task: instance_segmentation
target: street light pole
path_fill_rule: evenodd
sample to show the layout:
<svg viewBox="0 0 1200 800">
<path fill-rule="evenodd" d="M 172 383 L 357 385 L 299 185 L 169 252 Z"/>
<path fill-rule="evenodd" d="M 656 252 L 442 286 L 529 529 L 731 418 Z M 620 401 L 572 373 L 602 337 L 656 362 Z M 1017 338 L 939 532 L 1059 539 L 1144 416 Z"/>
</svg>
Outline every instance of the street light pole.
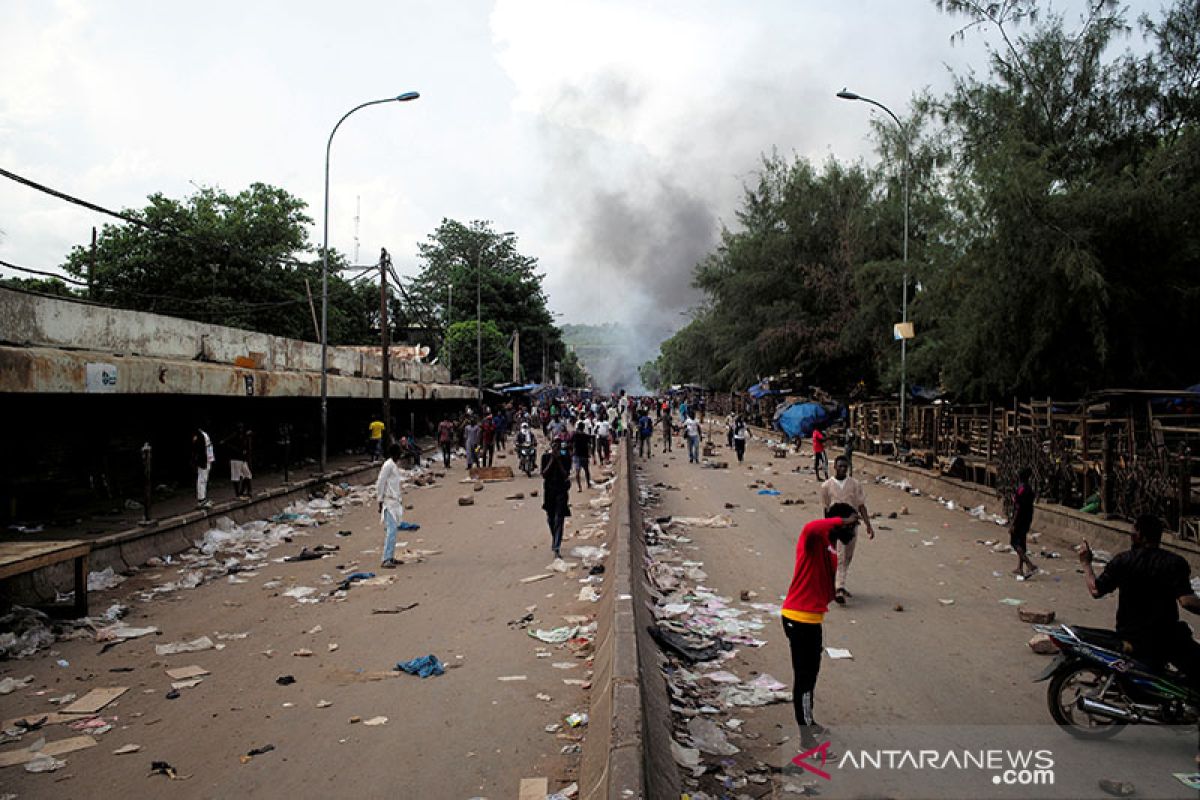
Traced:
<svg viewBox="0 0 1200 800">
<path fill-rule="evenodd" d="M 879 108 L 886 112 L 896 124 L 900 132 L 903 146 L 903 236 L 902 253 L 903 269 L 902 308 L 902 323 L 907 323 L 908 246 L 909 232 L 909 175 L 910 171 L 909 154 L 909 139 L 907 130 L 902 122 L 888 107 L 877 101 L 843 89 L 837 96 L 842 99 L 863 101 Z M 907 424 L 906 411 L 906 353 L 907 337 L 902 335 L 901 340 L 900 426 L 900 437 L 902 442 L 906 441 Z"/>
<path fill-rule="evenodd" d="M 350 115 L 363 108 L 374 105 L 392 102 L 406 102 L 419 98 L 419 93 L 414 91 L 401 94 L 397 96 L 366 102 L 355 107 L 342 116 L 333 128 L 327 141 L 324 175 L 324 224 L 322 254 L 322 277 L 321 336 L 320 414 L 321 418 L 320 471 L 324 475 L 327 465 L 328 419 L 328 262 L 329 204 L 329 183 L 331 146 L 335 134 L 340 126 Z"/>
</svg>

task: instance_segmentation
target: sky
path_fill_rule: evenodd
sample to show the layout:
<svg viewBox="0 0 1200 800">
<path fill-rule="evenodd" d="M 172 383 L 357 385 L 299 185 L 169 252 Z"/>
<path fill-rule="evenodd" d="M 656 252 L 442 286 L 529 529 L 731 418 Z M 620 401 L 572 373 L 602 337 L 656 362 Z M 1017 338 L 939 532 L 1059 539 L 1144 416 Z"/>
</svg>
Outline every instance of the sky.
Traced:
<svg viewBox="0 0 1200 800">
<path fill-rule="evenodd" d="M 335 122 L 356 104 L 418 90 L 419 101 L 366 107 L 344 122 L 332 144 L 329 226 L 331 246 L 367 264 L 386 246 L 402 275 L 417 272 L 416 246 L 445 218 L 493 221 L 495 231 L 515 231 L 522 252 L 539 258 L 551 307 L 562 322 L 682 325 L 699 297 L 690 285 L 693 265 L 715 246 L 722 225 L 733 226 L 743 184 L 751 179 L 764 153 L 874 162 L 869 105 L 836 99 L 843 86 L 884 103 L 902 117 L 914 93 L 947 89 L 952 71 L 986 70 L 985 33 L 950 42 L 965 20 L 940 13 L 932 0 L 796 0 L 627 2 L 623 0 L 390 0 L 386 2 L 169 2 L 138 0 L 0 0 L 0 167 L 109 208 L 141 208 L 151 192 L 182 199 L 204 185 L 236 193 L 255 181 L 279 186 L 309 203 L 312 243 L 321 242 L 325 143 Z M 89 241 L 92 227 L 112 220 L 0 178 L 0 260 L 55 272 L 72 246 Z M 1060 9 L 1074 19 L 1083 3 L 1063 2 Z"/>
</svg>

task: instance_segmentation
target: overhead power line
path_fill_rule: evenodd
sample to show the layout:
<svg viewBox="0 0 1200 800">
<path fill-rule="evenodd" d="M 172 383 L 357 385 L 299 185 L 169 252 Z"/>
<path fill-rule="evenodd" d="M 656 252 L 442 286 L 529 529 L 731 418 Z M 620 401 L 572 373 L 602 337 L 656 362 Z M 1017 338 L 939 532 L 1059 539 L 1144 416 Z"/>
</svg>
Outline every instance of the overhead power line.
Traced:
<svg viewBox="0 0 1200 800">
<path fill-rule="evenodd" d="M 156 227 L 138 218 L 89 202 L 44 185 L 4 169 L 0 167 L 0 175 L 14 181 L 44 193 L 85 208 L 105 214 L 148 229 L 157 229 Z"/>
</svg>

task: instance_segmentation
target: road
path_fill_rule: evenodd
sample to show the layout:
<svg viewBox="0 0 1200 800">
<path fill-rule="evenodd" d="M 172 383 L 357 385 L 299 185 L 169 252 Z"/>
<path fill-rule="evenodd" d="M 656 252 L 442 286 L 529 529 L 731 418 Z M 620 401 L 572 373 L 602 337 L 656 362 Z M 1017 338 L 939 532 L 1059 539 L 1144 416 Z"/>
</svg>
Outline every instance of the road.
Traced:
<svg viewBox="0 0 1200 800">
<path fill-rule="evenodd" d="M 20 765 L 0 769 L 0 785 L 22 798 L 76 798 L 98 791 L 110 796 L 233 797 L 515 797 L 522 778 L 543 776 L 552 792 L 575 781 L 579 755 L 561 753 L 581 737 L 581 730 L 552 733 L 544 729 L 589 706 L 585 684 L 592 673 L 587 651 L 543 644 L 509 623 L 533 610 L 532 628 L 562 627 L 565 615 L 594 616 L 593 603 L 578 600 L 582 568 L 527 584 L 520 579 L 547 572 L 549 543 L 539 499 L 529 496 L 542 482 L 522 476 L 473 491 L 458 460 L 442 480 L 406 492 L 407 518 L 423 527 L 400 535 L 410 548 L 438 552 L 390 571 L 377 569 L 384 536 L 371 500 L 318 527 L 298 528 L 293 542 L 280 544 L 250 574 L 237 574 L 140 601 L 137 594 L 181 577 L 172 566 L 144 568 L 120 586 L 92 597 L 93 610 L 128 602 L 128 625 L 157 627 L 162 634 L 131 639 L 105 653 L 90 634 L 25 659 L 0 663 L 0 678 L 34 676 L 30 686 L 0 697 L 4 720 L 53 712 L 49 699 L 100 687 L 123 686 L 129 691 L 100 712 L 115 727 L 97 738 L 99 745 L 65 755 L 66 766 L 49 774 L 27 774 Z M 603 540 L 603 519 L 583 501 L 599 493 L 586 491 L 576 499 L 564 551 Z M 444 675 L 423 679 L 393 671 L 395 663 L 433 653 L 452 667 Z M 171 682 L 164 670 L 191 665 L 208 670 L 201 683 L 167 700 Z M 353 585 L 344 597 L 330 595 L 338 582 L 358 568 L 395 580 L 387 585 Z M 224 649 L 158 656 L 154 645 L 195 640 L 203 635 Z M 26 748 L 42 735 L 50 742 L 79 734 L 53 724 L 1 749 Z M 279 559 L 319 545 L 339 548 L 330 558 L 279 564 Z M 151 761 L 168 761 L 185 781 L 151 773 Z M 283 593 L 293 587 L 311 587 L 318 592 L 301 601 Z M 589 525 L 602 527 L 591 539 L 569 537 Z M 267 745 L 275 749 L 241 763 L 248 751 Z M 371 612 L 415 603 L 416 607 L 392 615 Z M 125 745 L 140 745 L 136 754 L 113 754 Z M 291 686 L 275 682 L 286 674 L 296 678 Z M 387 717 L 385 725 L 366 725 L 375 717 Z M 459 506 L 462 496 L 472 497 L 475 505 Z"/>
<path fill-rule="evenodd" d="M 1194 771 L 1195 734 L 1149 740 L 1130 729 L 1108 742 L 1079 744 L 1050 723 L 1043 684 L 1030 682 L 1050 658 L 1034 654 L 1026 644 L 1033 633 L 1004 598 L 1055 611 L 1061 621 L 1111 628 L 1116 604 L 1110 597 L 1096 602 L 1088 594 L 1069 543 L 1042 533 L 1031 551 L 1046 574 L 1024 583 L 1011 574 L 1016 558 L 978 542 L 1007 540 L 1007 529 L 943 506 L 934 499 L 878 484 L 860 467 L 857 477 L 865 483 L 878 537 L 869 541 L 862 534 L 847 584 L 854 597 L 844 606 L 832 606 L 824 625 L 825 646 L 850 650 L 852 659 L 823 659 L 815 700 L 816 720 L 833 728 L 833 751 L 840 755 L 874 748 L 1035 747 L 1053 751 L 1055 787 L 993 787 L 990 773 L 941 774 L 838 770 L 830 781 L 812 776 L 773 778 L 771 786 L 747 786 L 755 798 L 807 780 L 824 796 L 947 797 L 1104 797 L 1097 780 L 1105 776 L 1134 783 L 1139 797 L 1192 796 L 1170 773 Z M 804 524 L 820 515 L 810 456 L 777 459 L 761 440 L 751 443 L 743 466 L 730 450 L 719 449 L 712 460 L 732 462 L 727 470 L 688 464 L 685 450 L 637 460 L 640 482 L 661 496 L 645 516 L 733 517 L 735 528 L 669 527 L 693 541 L 678 546 L 676 557 L 703 562 L 704 585 L 765 622 L 763 648 L 739 647 L 734 658 L 717 666 L 746 680 L 763 671 L 792 686 L 788 644 L 775 614 L 752 611 L 738 596 L 747 589 L 758 594 L 757 603 L 780 603 L 790 582 L 796 537 Z M 723 723 L 734 717 L 744 720 L 740 733 L 727 732 L 732 743 L 744 751 L 722 770 L 720 758 L 705 756 L 710 768 L 703 778 L 683 785 L 716 795 L 723 775 L 736 787 L 740 769 L 754 772 L 755 761 L 779 767 L 796 755 L 797 733 L 790 702 L 725 711 L 714 716 Z M 677 718 L 677 738 L 682 742 L 687 716 Z M 1037 557 L 1040 547 L 1062 555 L 1059 559 Z M 776 497 L 757 493 L 768 486 L 782 493 Z"/>
</svg>

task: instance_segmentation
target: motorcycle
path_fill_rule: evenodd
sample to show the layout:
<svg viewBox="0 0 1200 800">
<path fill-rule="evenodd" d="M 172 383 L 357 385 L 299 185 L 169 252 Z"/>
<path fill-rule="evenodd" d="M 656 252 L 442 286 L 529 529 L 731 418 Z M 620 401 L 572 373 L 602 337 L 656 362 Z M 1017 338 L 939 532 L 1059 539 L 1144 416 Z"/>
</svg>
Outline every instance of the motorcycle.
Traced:
<svg viewBox="0 0 1200 800">
<path fill-rule="evenodd" d="M 1034 682 L 1049 680 L 1047 698 L 1050 713 L 1056 723 L 1072 736 L 1083 739 L 1102 739 L 1117 735 L 1127 724 L 1196 725 L 1200 720 L 1200 694 L 1188 686 L 1173 669 L 1157 670 L 1126 655 L 1124 641 L 1113 631 L 1079 626 L 1057 625 L 1035 625 L 1033 630 L 1048 636 L 1060 650 L 1053 661 Z"/>
<path fill-rule="evenodd" d="M 535 445 L 518 445 L 519 468 L 525 473 L 527 477 L 531 477 L 536 468 L 536 456 L 537 450 Z"/>
</svg>

